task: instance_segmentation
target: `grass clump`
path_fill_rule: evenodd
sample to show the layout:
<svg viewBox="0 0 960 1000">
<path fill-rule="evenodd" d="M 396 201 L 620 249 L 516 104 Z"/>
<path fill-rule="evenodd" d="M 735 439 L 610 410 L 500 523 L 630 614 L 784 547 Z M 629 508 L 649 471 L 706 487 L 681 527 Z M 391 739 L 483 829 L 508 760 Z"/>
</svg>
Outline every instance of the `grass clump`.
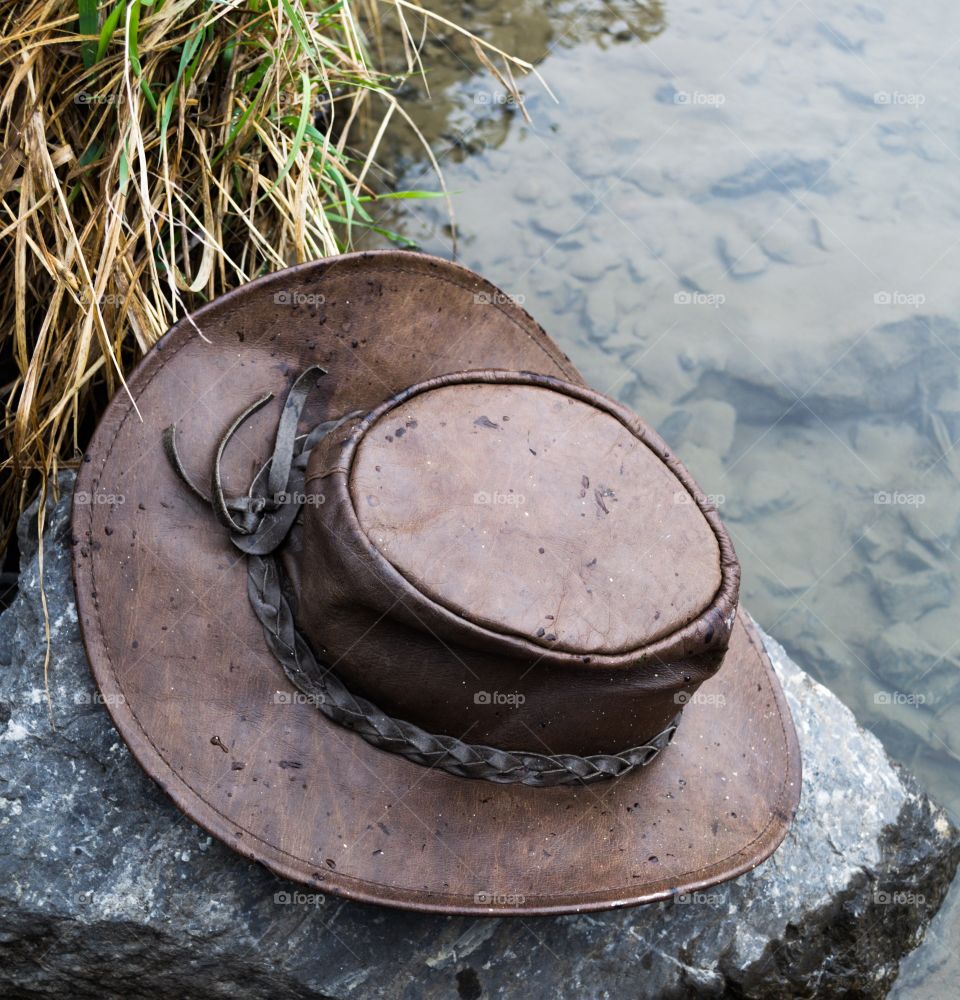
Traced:
<svg viewBox="0 0 960 1000">
<path fill-rule="evenodd" d="M 519 100 L 514 75 L 534 68 L 408 0 L 38 0 L 22 0 L 0 12 L 0 359 L 3 368 L 0 479 L 0 544 L 5 544 L 16 515 L 59 468 L 74 463 L 105 402 L 124 387 L 124 375 L 172 323 L 204 302 L 267 271 L 348 249 L 358 231 L 373 229 L 402 243 L 402 238 L 377 227 L 372 209 L 382 199 L 428 195 L 390 190 L 377 158 L 381 138 L 394 115 L 411 122 L 395 93 L 400 80 L 377 69 L 377 27 L 386 15 L 401 26 L 407 73 L 425 73 L 420 50 L 433 25 L 461 33 L 482 65 Z"/>
</svg>

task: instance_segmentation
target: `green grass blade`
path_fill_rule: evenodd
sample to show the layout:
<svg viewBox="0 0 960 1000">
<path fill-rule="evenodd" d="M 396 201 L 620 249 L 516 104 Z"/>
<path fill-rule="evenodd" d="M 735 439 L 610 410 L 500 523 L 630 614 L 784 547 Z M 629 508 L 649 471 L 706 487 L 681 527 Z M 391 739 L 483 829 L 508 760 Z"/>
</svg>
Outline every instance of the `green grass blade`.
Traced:
<svg viewBox="0 0 960 1000">
<path fill-rule="evenodd" d="M 133 0 L 133 4 L 130 10 L 128 48 L 128 59 L 137 78 L 140 88 L 155 113 L 158 107 L 156 99 L 148 83 L 144 77 L 139 57 L 139 29 L 140 11 L 142 0 Z"/>
<path fill-rule="evenodd" d="M 377 233 L 384 236 L 393 242 L 406 249 L 418 249 L 419 245 L 415 241 L 393 231 L 379 226 L 354 220 L 354 225 Z M 339 214 L 327 211 L 325 214 L 329 221 L 347 224 L 348 220 Z"/>
<path fill-rule="evenodd" d="M 79 20 L 79 32 L 83 35 L 92 36 L 82 42 L 81 47 L 82 56 L 85 67 L 89 68 L 95 64 L 97 57 L 97 43 L 95 39 L 99 33 L 98 0 L 77 0 Z"/>
<path fill-rule="evenodd" d="M 307 34 L 299 9 L 293 7 L 289 0 L 282 0 L 282 4 L 283 8 L 291 22 L 292 26 L 300 44 L 304 51 L 314 59 L 316 55 L 315 50 Z"/>
<path fill-rule="evenodd" d="M 116 29 L 120 19 L 126 8 L 126 0 L 119 0 L 115 7 L 106 18 L 100 30 L 96 54 L 95 62 L 99 62 L 103 57 Z"/>
<path fill-rule="evenodd" d="M 118 175 L 118 186 L 121 194 L 125 193 L 129 179 L 130 171 L 126 148 L 121 150 L 119 162 Z"/>
<path fill-rule="evenodd" d="M 352 220 L 354 213 L 358 214 L 363 221 L 372 222 L 372 218 L 364 208 L 340 171 L 328 158 L 324 165 L 324 170 L 333 177 L 343 195 L 347 210 L 347 216 Z"/>
<path fill-rule="evenodd" d="M 176 76 L 167 93 L 161 118 L 160 135 L 164 142 L 181 81 L 187 86 L 195 68 L 190 66 L 191 62 L 198 53 L 199 48 L 203 40 L 206 28 L 199 30 L 184 43 Z"/>
<path fill-rule="evenodd" d="M 422 190 L 403 190 L 405 191 L 387 192 L 381 194 L 360 196 L 356 200 L 360 202 L 376 202 L 386 200 L 417 199 L 417 200 L 436 199 L 441 199 L 446 197 L 443 192 Z M 451 195 L 461 194 L 461 191 L 449 191 Z"/>
<path fill-rule="evenodd" d="M 223 146 L 212 159 L 211 164 L 216 165 L 229 149 L 245 126 L 251 115 L 257 108 L 270 80 L 264 76 L 257 94 L 250 102 L 245 110 L 231 127 Z"/>
<path fill-rule="evenodd" d="M 311 89 L 309 77 L 306 71 L 301 71 L 302 93 L 302 103 L 300 117 L 290 153 L 276 180 L 269 190 L 268 194 L 276 190 L 279 185 L 289 172 L 303 143 L 306 132 L 310 123 L 311 107 Z"/>
</svg>

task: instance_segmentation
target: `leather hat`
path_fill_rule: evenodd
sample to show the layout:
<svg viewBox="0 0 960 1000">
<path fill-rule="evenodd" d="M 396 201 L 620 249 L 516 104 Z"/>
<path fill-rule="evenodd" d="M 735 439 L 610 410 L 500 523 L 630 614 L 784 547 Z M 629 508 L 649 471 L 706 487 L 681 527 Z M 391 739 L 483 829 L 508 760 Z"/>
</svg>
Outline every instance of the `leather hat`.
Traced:
<svg viewBox="0 0 960 1000">
<path fill-rule="evenodd" d="M 147 355 L 105 412 L 81 466 L 74 499 L 74 574 L 84 643 L 104 701 L 134 756 L 185 813 L 213 835 L 283 876 L 356 900 L 451 913 L 559 913 L 649 902 L 730 879 L 764 861 L 782 840 L 798 804 L 801 766 L 793 724 L 758 634 L 738 605 L 739 565 L 718 514 L 659 436 L 627 408 L 586 386 L 571 362 L 516 302 L 464 267 L 418 254 L 384 251 L 319 260 L 260 278 L 216 300 L 173 327 Z"/>
</svg>

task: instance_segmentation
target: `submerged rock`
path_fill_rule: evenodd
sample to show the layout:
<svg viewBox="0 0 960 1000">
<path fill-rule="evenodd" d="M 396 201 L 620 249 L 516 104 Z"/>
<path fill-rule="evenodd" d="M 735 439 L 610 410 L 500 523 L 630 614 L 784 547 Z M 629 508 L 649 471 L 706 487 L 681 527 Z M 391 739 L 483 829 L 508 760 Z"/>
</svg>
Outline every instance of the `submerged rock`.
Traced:
<svg viewBox="0 0 960 1000">
<path fill-rule="evenodd" d="M 816 187 L 827 189 L 832 185 L 826 177 L 830 164 L 821 158 L 805 159 L 794 156 L 774 156 L 769 163 L 759 159 L 754 159 L 739 171 L 715 182 L 710 193 L 720 198 L 745 198 L 769 191 L 784 193 L 795 189 L 802 190 Z"/>
<path fill-rule="evenodd" d="M 877 597 L 886 616 L 894 621 L 898 618 L 910 622 L 915 621 L 931 609 L 949 606 L 953 598 L 953 580 L 946 571 L 928 569 L 903 574 L 895 577 L 886 576 L 878 572 L 874 574 Z"/>
<path fill-rule="evenodd" d="M 70 574 L 68 497 L 48 512 L 44 572 L 52 641 L 50 692 L 56 731 L 50 727 L 43 680 L 44 636 L 36 551 L 36 510 L 20 522 L 23 563 L 20 594 L 0 620 L 0 994 L 13 997 L 142 998 L 413 998 L 522 996 L 530 998 L 721 996 L 883 996 L 897 975 L 901 957 L 918 944 L 958 865 L 959 833 L 837 699 L 796 666 L 773 639 L 767 643 L 795 717 L 804 759 L 804 795 L 795 825 L 775 857 L 735 882 L 645 908 L 557 918 L 479 919 L 421 915 L 325 898 L 281 880 L 212 840 L 179 813 L 125 750 L 91 681 L 78 631 Z"/>
</svg>

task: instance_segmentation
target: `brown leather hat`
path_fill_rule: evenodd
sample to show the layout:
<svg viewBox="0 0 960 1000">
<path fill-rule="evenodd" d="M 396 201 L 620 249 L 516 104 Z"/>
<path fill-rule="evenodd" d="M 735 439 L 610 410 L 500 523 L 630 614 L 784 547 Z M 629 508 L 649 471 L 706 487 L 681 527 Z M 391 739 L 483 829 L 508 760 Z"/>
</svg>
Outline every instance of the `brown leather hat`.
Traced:
<svg viewBox="0 0 960 1000">
<path fill-rule="evenodd" d="M 387 251 L 317 261 L 255 280 L 178 323 L 151 351 L 105 413 L 78 476 L 74 505 L 74 569 L 79 615 L 92 669 L 115 723 L 137 759 L 188 816 L 241 853 L 320 891 L 415 909 L 469 913 L 557 913 L 649 902 L 732 878 L 766 859 L 784 837 L 800 793 L 800 754 L 784 698 L 751 622 L 737 609 L 739 566 L 718 515 L 662 440 L 628 409 L 588 388 L 562 352 L 512 299 L 463 267 L 420 255 Z"/>
</svg>

